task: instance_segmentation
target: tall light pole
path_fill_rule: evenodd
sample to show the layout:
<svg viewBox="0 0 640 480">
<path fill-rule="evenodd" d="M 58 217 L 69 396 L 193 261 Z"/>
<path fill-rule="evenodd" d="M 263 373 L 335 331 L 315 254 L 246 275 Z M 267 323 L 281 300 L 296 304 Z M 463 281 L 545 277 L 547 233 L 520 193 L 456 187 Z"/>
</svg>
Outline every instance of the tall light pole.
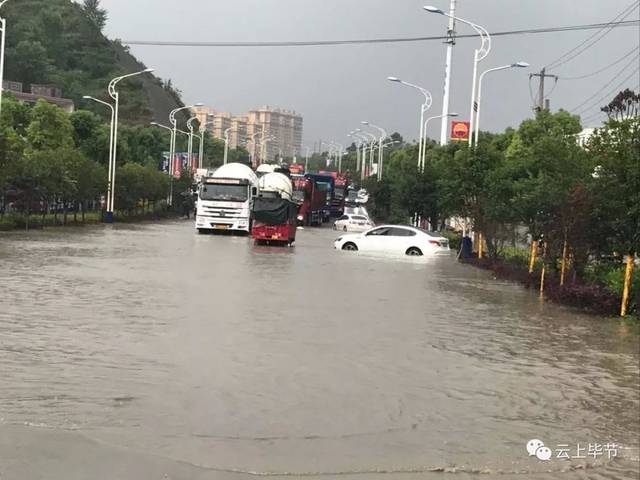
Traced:
<svg viewBox="0 0 640 480">
<path fill-rule="evenodd" d="M 476 148 L 478 144 L 480 125 L 481 97 L 482 93 L 482 84 L 484 76 L 488 73 L 507 69 L 516 68 L 526 68 L 530 66 L 527 62 L 519 61 L 511 64 L 493 68 L 486 70 L 480 75 L 478 83 L 477 105 L 477 109 L 475 127 L 475 132 L 471 132 L 475 135 L 474 141 L 474 145 Z"/>
<path fill-rule="evenodd" d="M 176 114 L 183 110 L 190 110 L 195 107 L 200 107 L 204 105 L 201 103 L 197 103 L 193 105 L 180 107 L 175 109 L 170 112 L 169 119 L 172 130 L 170 150 L 170 158 L 169 162 L 170 166 L 170 192 L 168 201 L 168 205 L 172 207 L 173 199 L 173 184 L 175 169 L 174 161 L 175 161 L 177 138 L 177 131 L 178 133 Z"/>
<path fill-rule="evenodd" d="M 311 148 L 307 146 L 305 146 L 306 153 L 305 158 L 305 173 L 309 172 L 308 171 L 308 166 L 311 152 Z"/>
<path fill-rule="evenodd" d="M 188 147 L 188 156 L 190 168 L 192 168 L 193 154 L 193 147 L 194 131 L 193 122 L 199 118 L 197 116 L 193 116 L 187 120 L 187 128 L 189 132 Z"/>
<path fill-rule="evenodd" d="M 379 144 L 378 167 L 378 180 L 382 180 L 382 175 L 383 161 L 384 153 L 383 155 L 384 150 L 382 147 L 384 141 L 388 136 L 387 132 L 383 128 L 373 124 L 367 121 L 363 121 L 362 124 L 369 126 L 376 129 L 380 131 L 381 135 L 379 139 Z"/>
<path fill-rule="evenodd" d="M 2 99 L 4 76 L 4 60 L 5 56 L 6 34 L 6 19 L 0 16 L 0 36 L 1 34 L 0 43 L 0 115 L 1 117 L 2 105 Z M 0 9 L 5 4 L 8 0 L 0 1 Z"/>
<path fill-rule="evenodd" d="M 433 116 L 426 119 L 424 124 L 423 155 L 423 160 L 421 164 L 419 164 L 419 167 L 422 173 L 424 171 L 426 163 L 426 152 L 427 138 L 428 140 L 427 133 L 427 128 L 430 121 L 444 117 L 441 115 L 436 115 L 438 116 Z M 445 118 L 445 123 L 447 118 L 456 117 L 460 114 L 457 113 L 448 113 Z"/>
<path fill-rule="evenodd" d="M 271 136 L 266 137 L 264 133 L 263 132 L 263 137 L 261 141 L 261 162 L 259 163 L 264 163 L 268 160 L 267 155 L 267 144 L 273 140 L 277 137 Z"/>
<path fill-rule="evenodd" d="M 115 188 L 117 157 L 118 126 L 119 116 L 119 93 L 116 89 L 117 84 L 121 81 L 128 78 L 146 73 L 150 73 L 154 71 L 153 69 L 146 69 L 144 70 L 117 77 L 111 80 L 108 86 L 108 92 L 110 97 L 115 101 L 114 112 L 112 119 L 112 127 L 113 133 L 112 138 L 111 155 L 109 168 L 111 173 L 108 188 L 107 208 L 105 222 L 112 223 L 113 219 Z"/>
<path fill-rule="evenodd" d="M 491 38 L 488 32 L 484 27 L 469 21 L 443 11 L 442 10 L 432 6 L 425 6 L 424 8 L 427 12 L 440 14 L 469 25 L 478 33 L 481 39 L 481 47 L 475 50 L 474 57 L 473 79 L 472 90 L 470 116 L 470 126 L 469 145 L 472 146 L 473 139 L 471 134 L 474 130 L 474 116 L 476 101 L 477 79 L 478 65 L 489 53 L 491 49 Z"/>
<path fill-rule="evenodd" d="M 114 121 L 115 115 L 115 110 L 114 106 L 107 102 L 98 99 L 91 96 L 83 96 L 84 99 L 93 101 L 108 107 L 111 112 L 110 133 L 109 146 L 108 169 L 108 175 L 107 194 L 106 203 L 107 207 L 110 205 L 111 199 L 112 167 L 113 151 Z"/>
<path fill-rule="evenodd" d="M 364 131 L 360 129 L 356 129 L 356 132 L 358 132 L 366 138 L 369 145 L 369 159 L 367 162 L 366 153 L 366 146 L 363 146 L 363 162 L 369 165 L 369 175 L 373 169 L 374 149 L 374 145 L 378 142 L 378 138 L 374 135 L 368 132 Z M 365 176 L 364 171 L 365 169 L 363 167 L 362 174 L 362 179 L 363 181 Z"/>
<path fill-rule="evenodd" d="M 432 95 L 427 89 L 402 80 L 396 77 L 388 77 L 388 80 L 420 91 L 423 95 L 425 100 L 421 107 L 420 126 L 419 155 L 418 160 L 418 164 L 422 164 L 424 161 L 424 152 L 423 148 L 425 135 L 424 126 L 424 118 L 427 111 L 431 108 L 433 101 Z"/>
<path fill-rule="evenodd" d="M 347 136 L 351 138 L 354 142 L 354 144 L 356 147 L 356 171 L 360 171 L 360 148 L 362 143 L 362 139 L 358 136 L 356 132 L 352 131 Z"/>
<path fill-rule="evenodd" d="M 257 167 L 257 161 L 256 156 L 257 150 L 256 146 L 257 146 L 256 138 L 262 135 L 262 132 L 255 132 L 251 137 L 252 144 L 251 159 L 252 166 Z"/>
<path fill-rule="evenodd" d="M 229 140 L 229 134 L 232 129 L 231 127 L 224 130 L 224 140 L 225 144 L 224 151 L 224 155 L 223 164 L 226 165 L 228 160 Z"/>
</svg>

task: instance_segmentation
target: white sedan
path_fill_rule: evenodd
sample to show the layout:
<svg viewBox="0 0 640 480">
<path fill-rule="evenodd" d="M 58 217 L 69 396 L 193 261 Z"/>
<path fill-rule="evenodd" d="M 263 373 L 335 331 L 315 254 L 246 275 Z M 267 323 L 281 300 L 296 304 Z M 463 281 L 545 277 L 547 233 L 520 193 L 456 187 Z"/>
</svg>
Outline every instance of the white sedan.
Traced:
<svg viewBox="0 0 640 480">
<path fill-rule="evenodd" d="M 349 231 L 360 232 L 365 231 L 371 229 L 374 225 L 369 218 L 363 215 L 345 214 L 337 219 L 334 223 L 333 229 L 347 232 Z"/>
<path fill-rule="evenodd" d="M 435 233 L 409 226 L 386 225 L 374 228 L 359 234 L 344 235 L 334 241 L 334 247 L 339 250 L 371 252 L 390 253 L 418 256 L 450 253 L 449 240 Z"/>
</svg>

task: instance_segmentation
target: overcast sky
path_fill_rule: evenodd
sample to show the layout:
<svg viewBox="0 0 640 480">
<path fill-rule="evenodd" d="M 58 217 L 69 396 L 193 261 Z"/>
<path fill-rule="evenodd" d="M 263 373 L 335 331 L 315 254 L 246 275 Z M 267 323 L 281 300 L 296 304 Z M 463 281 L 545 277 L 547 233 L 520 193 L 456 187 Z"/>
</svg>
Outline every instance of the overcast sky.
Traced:
<svg viewBox="0 0 640 480">
<path fill-rule="evenodd" d="M 319 139 L 348 143 L 346 135 L 365 119 L 413 140 L 418 134 L 420 96 L 417 91 L 386 81 L 391 74 L 428 88 L 433 94 L 432 116 L 441 113 L 444 71 L 445 45 L 437 41 L 432 42 L 321 47 L 205 48 L 134 46 L 131 51 L 162 78 L 169 78 L 183 91 L 185 102 L 201 102 L 220 110 L 240 113 L 265 104 L 298 111 L 305 117 L 305 141 L 311 145 Z M 125 40 L 198 41 L 294 41 L 443 35 L 446 31 L 446 17 L 423 12 L 422 6 L 430 3 L 448 10 L 448 0 L 101 0 L 109 15 L 107 35 Z M 483 129 L 498 131 L 517 124 L 532 114 L 528 73 L 543 67 L 593 34 L 594 30 L 532 35 L 494 37 L 492 53 L 481 64 L 481 70 L 522 60 L 532 64 L 530 71 L 510 70 L 487 75 L 483 88 Z M 608 22 L 634 2 L 630 0 L 458 0 L 458 15 L 485 26 L 490 32 Z M 572 109 L 592 96 L 597 101 L 639 66 L 636 55 L 601 73 L 588 79 L 560 81 L 550 98 L 552 109 Z M 639 44 L 638 26 L 615 29 L 585 53 L 552 73 L 569 77 L 590 73 L 607 66 Z M 480 42 L 476 39 L 460 39 L 454 50 L 451 108 L 467 120 L 469 111 L 473 50 Z M 428 130 L 431 138 L 439 138 L 439 126 L 434 121 Z M 635 88 L 639 83 L 637 72 L 624 86 Z M 585 116 L 597 113 L 602 101 L 585 112 Z M 472 33 L 468 27 L 458 24 L 458 33 Z M 615 75 L 631 60 L 632 64 L 621 75 Z M 626 20 L 638 20 L 638 8 Z M 611 85 L 594 95 L 612 80 Z M 587 123 L 598 125 L 597 119 Z"/>
</svg>

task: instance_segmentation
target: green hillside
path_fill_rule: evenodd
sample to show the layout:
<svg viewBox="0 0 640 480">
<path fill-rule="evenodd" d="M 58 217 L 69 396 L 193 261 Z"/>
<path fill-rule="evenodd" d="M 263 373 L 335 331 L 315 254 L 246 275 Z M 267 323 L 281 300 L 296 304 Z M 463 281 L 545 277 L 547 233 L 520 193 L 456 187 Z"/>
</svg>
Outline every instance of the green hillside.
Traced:
<svg viewBox="0 0 640 480">
<path fill-rule="evenodd" d="M 87 0 L 77 4 L 70 0 L 22 0 L 9 2 L 3 8 L 3 15 L 8 21 L 5 80 L 22 82 L 27 92 L 30 84 L 53 84 L 62 88 L 64 97 L 73 99 L 77 106 L 93 110 L 101 115 L 106 113 L 102 107 L 95 105 L 85 105 L 82 95 L 90 95 L 103 99 L 107 98 L 106 88 L 109 81 L 120 74 L 129 73 L 145 67 L 120 44 L 106 38 L 102 32 L 107 13 L 100 8 L 99 0 Z M 152 120 L 166 122 L 170 110 L 182 105 L 179 95 L 156 77 L 145 75 L 119 84 L 121 99 L 121 119 L 131 123 L 146 123 Z"/>
</svg>

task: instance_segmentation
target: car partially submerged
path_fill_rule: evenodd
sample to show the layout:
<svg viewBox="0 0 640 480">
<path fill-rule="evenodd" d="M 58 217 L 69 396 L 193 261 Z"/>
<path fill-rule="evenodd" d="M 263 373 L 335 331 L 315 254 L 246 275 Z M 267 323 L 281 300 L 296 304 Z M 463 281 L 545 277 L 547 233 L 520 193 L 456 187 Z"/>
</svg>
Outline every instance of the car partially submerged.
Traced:
<svg viewBox="0 0 640 480">
<path fill-rule="evenodd" d="M 368 217 L 364 215 L 350 214 L 345 214 L 337 219 L 334 223 L 333 229 L 346 232 L 360 232 L 365 231 L 371 229 L 374 225 L 372 221 Z"/>
<path fill-rule="evenodd" d="M 448 239 L 435 232 L 431 232 L 415 227 L 400 225 L 384 225 L 373 228 L 361 233 L 344 235 L 335 240 L 334 247 L 339 250 L 371 252 L 395 254 L 413 256 L 431 256 L 451 253 Z"/>
</svg>

